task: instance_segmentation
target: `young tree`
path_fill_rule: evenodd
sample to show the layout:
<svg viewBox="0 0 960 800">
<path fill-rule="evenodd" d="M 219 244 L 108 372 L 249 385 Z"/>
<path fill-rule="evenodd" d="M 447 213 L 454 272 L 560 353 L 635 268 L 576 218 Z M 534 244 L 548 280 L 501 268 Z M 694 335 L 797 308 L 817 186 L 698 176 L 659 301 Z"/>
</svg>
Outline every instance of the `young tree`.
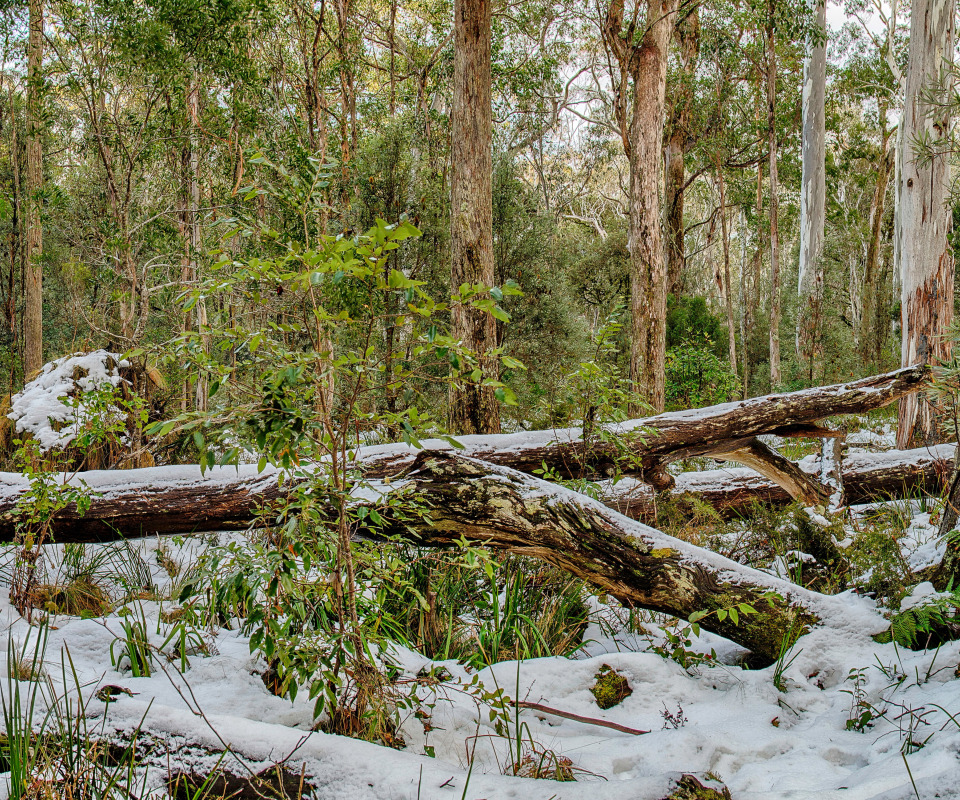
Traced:
<svg viewBox="0 0 960 800">
<path fill-rule="evenodd" d="M 822 258 L 825 218 L 825 153 L 826 15 L 825 0 L 814 0 L 815 29 L 808 38 L 804 70 L 802 105 L 802 183 L 800 201 L 800 253 L 798 291 L 800 303 L 797 332 L 797 355 L 806 368 L 809 381 L 813 382 L 818 361 L 822 358 L 822 342 L 824 272 Z"/>
<path fill-rule="evenodd" d="M 901 295 L 902 336 L 901 365 L 944 361 L 949 356 L 950 344 L 946 334 L 953 317 L 954 262 L 947 238 L 951 219 L 947 199 L 949 191 L 949 155 L 935 144 L 949 133 L 950 65 L 953 59 L 955 23 L 955 0 L 915 0 L 912 7 L 910 43 L 904 108 L 900 184 L 900 210 L 897 233 Z M 900 402 L 897 445 L 903 449 L 913 442 L 931 443 L 937 435 L 936 417 L 929 402 L 918 394 Z"/>
<path fill-rule="evenodd" d="M 454 293 L 464 284 L 494 286 L 492 209 L 491 0 L 456 0 L 454 10 L 454 76 L 451 124 L 451 286 Z M 460 434 L 499 432 L 500 428 L 499 408 L 493 388 L 484 384 L 485 380 L 496 379 L 496 361 L 486 355 L 496 347 L 496 321 L 490 313 L 465 305 L 454 305 L 451 311 L 453 336 L 480 356 L 482 377 L 455 385 L 450 392 L 451 429 Z"/>
<path fill-rule="evenodd" d="M 667 275 L 662 243 L 660 194 L 664 111 L 668 54 L 679 0 L 647 0 L 645 18 L 641 21 L 635 12 L 625 26 L 624 0 L 610 0 L 603 26 L 603 36 L 613 67 L 615 112 L 629 164 L 630 180 L 629 203 L 629 229 L 631 272 L 631 311 L 632 323 L 631 378 L 637 392 L 658 412 L 665 406 L 665 371 Z"/>
<path fill-rule="evenodd" d="M 776 42 L 776 22 L 777 0 L 768 0 L 765 36 L 765 55 L 769 173 L 769 197 L 770 245 L 771 259 L 770 263 L 771 291 L 769 331 L 770 385 L 774 391 L 782 383 L 779 330 L 781 315 L 780 278 L 780 260 L 778 146 L 776 119 L 776 79 L 777 65 Z"/>
<path fill-rule="evenodd" d="M 25 231 L 24 348 L 24 374 L 28 377 L 43 366 L 42 318 L 43 314 L 43 270 L 42 266 L 43 244 L 41 213 L 41 194 L 43 186 L 42 159 L 43 116 L 41 107 L 43 86 L 42 66 L 44 31 L 44 0 L 29 0 L 29 36 L 27 50 L 28 61 L 26 118 Z"/>
</svg>

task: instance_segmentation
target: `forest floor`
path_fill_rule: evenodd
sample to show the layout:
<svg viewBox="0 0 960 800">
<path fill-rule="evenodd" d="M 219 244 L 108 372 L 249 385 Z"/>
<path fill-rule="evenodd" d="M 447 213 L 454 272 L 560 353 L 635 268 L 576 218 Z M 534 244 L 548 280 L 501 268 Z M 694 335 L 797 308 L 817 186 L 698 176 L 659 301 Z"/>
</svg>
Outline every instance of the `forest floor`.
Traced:
<svg viewBox="0 0 960 800">
<path fill-rule="evenodd" d="M 414 687 L 422 706 L 402 713 L 399 750 L 314 730 L 313 702 L 302 693 L 294 702 L 271 694 L 261 676 L 266 666 L 240 631 L 217 628 L 187 638 L 178 651 L 167 639 L 175 618 L 178 578 L 214 540 L 231 536 L 147 539 L 120 546 L 88 546 L 88 557 L 125 576 L 124 586 L 138 584 L 142 591 L 97 617 L 51 616 L 43 651 L 35 650 L 39 628 L 29 626 L 10 605 L 5 587 L 0 595 L 0 619 L 8 646 L 6 661 L 0 655 L 0 691 L 8 708 L 16 696 L 40 687 L 34 722 L 59 698 L 72 696 L 91 736 L 127 743 L 138 740 L 142 758 L 136 776 L 138 796 L 168 797 L 165 781 L 172 769 L 205 774 L 218 769 L 253 774 L 278 763 L 306 780 L 318 800 L 480 798 L 654 800 L 668 796 L 682 773 L 723 782 L 735 800 L 784 798 L 865 800 L 960 797 L 960 641 L 924 651 L 851 639 L 839 630 L 824 626 L 801 638 L 779 663 L 757 671 L 737 666 L 742 649 L 705 632 L 697 637 L 682 623 L 651 614 L 630 613 L 603 598 L 589 597 L 590 616 L 581 647 L 573 655 L 500 662 L 476 671 L 454 660 L 436 662 L 399 645 L 382 654 L 394 681 Z M 935 500 L 897 501 L 857 510 L 843 525 L 855 538 L 871 519 L 896 519 L 897 560 L 913 569 L 937 560 Z M 474 679 L 515 699 L 650 732 L 639 736 L 530 709 L 491 713 L 472 688 Z M 172 658 L 152 657 L 147 677 L 134 677 L 124 650 L 131 624 L 140 624 L 155 652 L 173 653 Z M 591 690 L 604 664 L 626 678 L 632 693 L 610 709 L 601 710 Z M 740 547 L 753 522 L 728 523 L 711 539 L 714 546 Z M 520 762 L 568 781 L 505 776 L 511 764 Z M 850 438 L 872 449 L 889 445 L 889 433 L 864 432 Z M 854 614 L 875 601 L 849 590 L 842 595 Z M 768 563 L 770 571 L 791 574 L 791 562 L 782 554 Z M 902 601 L 905 609 L 927 590 L 921 587 Z M 0 780 L 0 800 L 6 800 L 7 790 Z M 43 668 L 31 662 L 37 651 Z"/>
</svg>

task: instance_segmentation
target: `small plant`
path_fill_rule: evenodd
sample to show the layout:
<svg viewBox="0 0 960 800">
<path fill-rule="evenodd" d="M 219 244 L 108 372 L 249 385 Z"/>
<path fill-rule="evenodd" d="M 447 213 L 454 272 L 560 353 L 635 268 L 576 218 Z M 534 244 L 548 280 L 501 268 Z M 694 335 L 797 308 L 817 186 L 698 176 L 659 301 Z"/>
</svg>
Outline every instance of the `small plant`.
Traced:
<svg viewBox="0 0 960 800">
<path fill-rule="evenodd" d="M 663 729 L 671 728 L 676 729 L 682 728 L 688 720 L 684 713 L 681 705 L 678 701 L 676 712 L 671 712 L 665 703 L 663 703 L 663 709 L 660 713 L 664 720 Z"/>
<path fill-rule="evenodd" d="M 698 626 L 694 624 L 688 624 L 676 619 L 668 624 L 659 626 L 660 640 L 651 637 L 649 650 L 664 658 L 672 660 L 678 664 L 685 670 L 694 670 L 701 666 L 716 663 L 716 651 L 712 648 L 707 654 L 693 649 L 693 636 L 698 630 Z"/>
<path fill-rule="evenodd" d="M 121 620 L 123 635 L 114 639 L 110 646 L 111 665 L 119 672 L 130 670 L 133 678 L 148 677 L 152 676 L 153 660 L 153 651 L 148 639 L 145 615 L 141 607 L 139 617 L 128 608 L 127 613 Z"/>
<path fill-rule="evenodd" d="M 937 628 L 951 627 L 956 624 L 956 615 L 960 607 L 960 589 L 939 593 L 924 597 L 918 602 L 891 616 L 890 620 L 891 624 L 890 629 L 876 637 L 879 642 L 894 641 L 903 646 L 913 648 L 917 646 L 922 635 L 926 635 L 926 644 L 930 641 Z"/>
<path fill-rule="evenodd" d="M 784 676 L 786 671 L 800 654 L 803 649 L 793 652 L 793 648 L 801 632 L 797 625 L 793 628 L 785 633 L 780 645 L 778 658 L 774 666 L 773 682 L 778 691 L 785 693 L 787 691 Z"/>
<path fill-rule="evenodd" d="M 590 691 L 594 696 L 599 707 L 605 710 L 616 706 L 632 694 L 633 690 L 625 677 L 616 672 L 613 668 L 606 664 L 602 664 L 595 676 L 595 682 Z"/>
<path fill-rule="evenodd" d="M 852 686 L 848 689 L 843 689 L 842 692 L 849 694 L 851 699 L 845 730 L 863 733 L 874 725 L 878 719 L 882 718 L 884 714 L 868 701 L 865 686 L 867 681 L 866 674 L 866 668 L 851 669 L 846 679 Z"/>
</svg>

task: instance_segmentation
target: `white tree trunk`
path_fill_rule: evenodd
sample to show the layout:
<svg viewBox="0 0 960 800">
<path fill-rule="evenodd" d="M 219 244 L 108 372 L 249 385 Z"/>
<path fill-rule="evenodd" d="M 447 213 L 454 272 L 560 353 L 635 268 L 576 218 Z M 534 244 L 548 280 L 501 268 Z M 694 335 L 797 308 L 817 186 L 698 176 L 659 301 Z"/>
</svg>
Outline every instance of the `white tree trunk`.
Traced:
<svg viewBox="0 0 960 800">
<path fill-rule="evenodd" d="M 902 364 L 937 363 L 949 356 L 950 346 L 946 334 L 953 317 L 953 260 L 947 241 L 951 218 L 947 200 L 949 189 L 949 156 L 936 144 L 949 134 L 949 104 L 952 88 L 949 69 L 953 61 L 955 0 L 915 0 L 912 7 L 910 45 L 902 129 L 902 165 L 898 190 L 900 197 L 899 246 L 902 312 Z M 913 441 L 929 444 L 936 436 L 936 413 L 922 396 L 901 401 L 898 429 L 898 443 L 901 448 Z"/>
<path fill-rule="evenodd" d="M 824 0 L 813 0 L 817 27 L 821 35 L 809 41 L 805 60 L 802 99 L 802 185 L 800 201 L 800 248 L 798 288 L 800 304 L 797 333 L 797 353 L 812 373 L 820 350 L 820 331 L 822 320 L 823 286 L 824 277 L 822 259 L 825 219 L 825 95 L 826 69 L 826 13 Z"/>
</svg>

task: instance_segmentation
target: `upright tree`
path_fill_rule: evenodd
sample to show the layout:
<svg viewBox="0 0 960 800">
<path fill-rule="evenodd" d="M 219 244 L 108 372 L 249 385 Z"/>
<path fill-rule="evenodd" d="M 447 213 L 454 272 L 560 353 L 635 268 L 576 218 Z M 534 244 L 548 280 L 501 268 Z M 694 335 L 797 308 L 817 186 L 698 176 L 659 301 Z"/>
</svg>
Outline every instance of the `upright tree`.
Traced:
<svg viewBox="0 0 960 800">
<path fill-rule="evenodd" d="M 667 293 L 678 294 L 682 286 L 685 260 L 684 196 L 687 180 L 684 160 L 692 138 L 690 129 L 695 75 L 700 47 L 699 4 L 695 6 L 677 22 L 675 33 L 680 55 L 680 74 L 671 98 L 669 113 L 669 131 L 664 148 L 665 184 L 665 255 L 667 263 Z"/>
<path fill-rule="evenodd" d="M 654 410 L 661 411 L 665 404 L 665 371 L 667 275 L 662 240 L 660 199 L 664 110 L 668 56 L 679 0 L 647 0 L 644 18 L 634 12 L 625 25 L 624 0 L 611 0 L 604 21 L 604 40 L 614 65 L 615 113 L 629 164 L 630 179 L 629 200 L 629 244 L 631 268 L 631 301 L 632 341 L 630 373 L 635 389 Z"/>
<path fill-rule="evenodd" d="M 955 24 L 955 0 L 914 0 L 911 13 L 911 27 L 903 120 L 899 212 L 897 236 L 901 290 L 902 338 L 901 365 L 940 362 L 949 356 L 950 344 L 946 334 L 953 318 L 954 290 L 954 263 L 948 240 L 951 218 L 947 202 L 949 190 L 949 150 L 936 145 L 950 133 L 951 67 L 953 59 Z M 918 393 L 900 401 L 897 446 L 908 447 L 913 442 L 930 443 L 937 435 L 935 414 L 929 402 Z"/>
<path fill-rule="evenodd" d="M 780 276 L 779 186 L 778 163 L 778 142 L 776 122 L 777 91 L 776 86 L 777 63 L 776 44 L 776 24 L 777 0 L 768 0 L 765 39 L 765 57 L 769 172 L 769 189 L 770 273 L 771 283 L 769 333 L 770 381 L 772 390 L 778 388 L 782 382 L 779 327 L 781 316 Z"/>
<path fill-rule="evenodd" d="M 825 153 L 826 23 L 825 0 L 813 0 L 815 23 L 814 29 L 808 37 L 804 69 L 802 97 L 802 168 L 800 206 L 800 254 L 798 288 L 799 300 L 797 338 L 797 352 L 809 380 L 813 382 L 817 365 L 822 357 L 822 343 L 824 273 L 822 259 L 825 219 Z"/>
<path fill-rule="evenodd" d="M 454 291 L 464 284 L 490 286 L 494 285 L 492 183 L 491 13 L 491 0 L 456 0 L 454 7 L 454 76 L 451 124 L 451 284 Z M 465 305 L 454 305 L 452 312 L 452 333 L 479 356 L 484 377 L 477 381 L 466 379 L 452 390 L 450 415 L 453 430 L 461 434 L 498 432 L 500 428 L 499 410 L 493 389 L 483 385 L 483 378 L 495 379 L 495 360 L 486 356 L 496 345 L 496 322 L 491 314 Z"/>
<path fill-rule="evenodd" d="M 29 0 L 29 33 L 27 49 L 28 64 L 25 143 L 26 153 L 25 188 L 25 273 L 23 325 L 24 329 L 24 372 L 27 377 L 41 368 L 43 364 L 42 322 L 43 314 L 43 270 L 42 266 L 43 242 L 41 212 L 43 181 L 43 158 L 42 149 L 43 119 L 42 106 L 43 76 L 44 0 Z"/>
</svg>

